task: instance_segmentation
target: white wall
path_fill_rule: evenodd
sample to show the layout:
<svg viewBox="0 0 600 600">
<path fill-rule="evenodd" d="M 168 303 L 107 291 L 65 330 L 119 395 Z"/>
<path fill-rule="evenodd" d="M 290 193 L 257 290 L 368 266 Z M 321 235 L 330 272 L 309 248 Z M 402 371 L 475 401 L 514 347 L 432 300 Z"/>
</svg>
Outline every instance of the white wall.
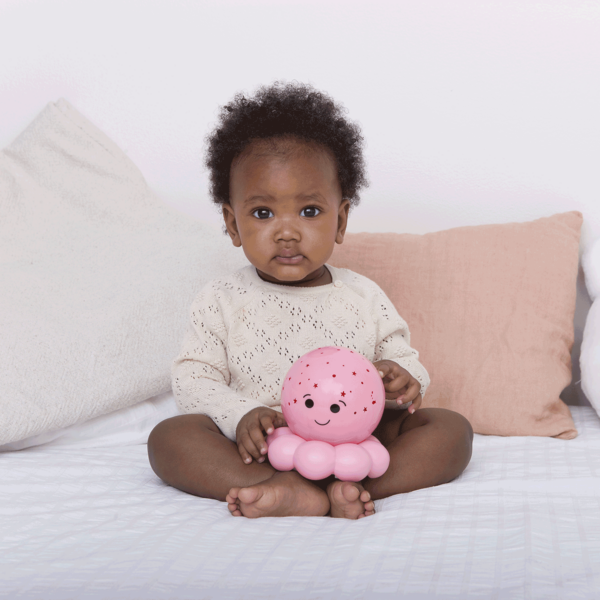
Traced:
<svg viewBox="0 0 600 600">
<path fill-rule="evenodd" d="M 47 103 L 63 96 L 124 148 L 163 198 L 187 213 L 221 222 L 207 200 L 207 179 L 202 167 L 203 138 L 215 122 L 217 108 L 239 90 L 249 91 L 277 79 L 308 81 L 342 101 L 364 130 L 371 185 L 350 221 L 350 230 L 425 232 L 463 225 L 530 219 L 566 210 L 580 209 L 586 218 L 582 247 L 600 235 L 600 2 L 580 0 L 480 0 L 314 1 L 57 0 L 0 0 L 0 146 L 10 142 Z M 581 281 L 576 330 L 579 339 L 589 302 Z"/>
</svg>

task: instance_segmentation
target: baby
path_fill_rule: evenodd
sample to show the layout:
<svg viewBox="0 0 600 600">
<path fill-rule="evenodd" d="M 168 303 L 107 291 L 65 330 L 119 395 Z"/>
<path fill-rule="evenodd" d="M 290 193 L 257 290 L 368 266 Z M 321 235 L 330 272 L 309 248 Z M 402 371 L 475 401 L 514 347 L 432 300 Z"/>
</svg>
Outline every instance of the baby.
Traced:
<svg viewBox="0 0 600 600">
<path fill-rule="evenodd" d="M 359 190 L 366 184 L 360 129 L 344 117 L 343 109 L 324 94 L 305 84 L 274 84 L 247 98 L 239 94 L 221 110 L 220 122 L 208 140 L 207 165 L 210 171 L 212 199 L 221 206 L 226 229 L 235 247 L 241 247 L 252 265 L 206 285 L 191 307 L 191 323 L 181 352 L 173 364 L 173 389 L 182 414 L 157 424 L 148 441 L 149 462 L 157 475 L 168 484 L 194 495 L 226 501 L 233 516 L 329 516 L 356 519 L 374 514 L 374 500 L 450 481 L 463 471 L 471 457 L 472 429 L 465 417 L 445 409 L 419 409 L 430 378 L 410 345 L 409 328 L 381 289 L 366 277 L 327 264 L 336 243 L 343 243 L 350 207 L 359 203 Z M 310 482 L 295 471 L 278 472 L 268 463 L 265 437 L 285 423 L 280 407 L 280 390 L 287 371 L 300 356 L 321 346 L 345 347 L 357 351 L 373 362 L 382 377 L 386 393 L 386 410 L 374 434 L 390 452 L 391 462 L 384 476 L 359 482 L 340 481 L 333 478 Z"/>
</svg>

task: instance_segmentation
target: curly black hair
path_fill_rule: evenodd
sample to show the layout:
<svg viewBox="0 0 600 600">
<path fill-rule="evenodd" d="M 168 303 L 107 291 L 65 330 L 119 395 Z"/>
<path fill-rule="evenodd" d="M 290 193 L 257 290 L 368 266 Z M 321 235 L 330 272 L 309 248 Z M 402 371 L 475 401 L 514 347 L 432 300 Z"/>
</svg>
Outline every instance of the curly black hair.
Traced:
<svg viewBox="0 0 600 600">
<path fill-rule="evenodd" d="M 311 85 L 296 82 L 290 83 L 275 82 L 271 86 L 261 86 L 251 98 L 240 93 L 236 94 L 233 100 L 220 108 L 219 123 L 207 139 L 206 165 L 210 172 L 210 190 L 213 201 L 217 204 L 230 203 L 229 183 L 231 164 L 253 141 L 271 139 L 296 139 L 321 146 L 330 151 L 335 159 L 343 198 L 350 201 L 351 206 L 357 205 L 360 199 L 359 189 L 368 185 L 363 154 L 363 139 L 359 126 L 345 119 L 343 114 L 347 110 L 324 93 L 314 89 Z"/>
</svg>

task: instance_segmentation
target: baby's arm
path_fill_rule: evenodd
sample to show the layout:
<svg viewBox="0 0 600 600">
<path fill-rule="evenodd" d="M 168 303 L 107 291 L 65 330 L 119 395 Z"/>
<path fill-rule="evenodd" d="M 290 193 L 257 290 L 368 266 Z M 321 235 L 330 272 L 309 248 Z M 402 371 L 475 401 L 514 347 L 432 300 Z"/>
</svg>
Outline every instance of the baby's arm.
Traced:
<svg viewBox="0 0 600 600">
<path fill-rule="evenodd" d="M 244 397 L 229 387 L 231 376 L 228 366 L 227 353 L 227 329 L 218 290 L 208 284 L 191 306 L 191 322 L 185 337 L 180 355 L 174 360 L 172 368 L 172 385 L 178 406 L 182 412 L 203 414 L 209 416 L 229 440 L 236 441 L 236 429 L 243 416 L 254 409 L 265 408 L 264 404 L 248 397 Z"/>
<path fill-rule="evenodd" d="M 423 397 L 430 382 L 429 376 L 424 366 L 419 362 L 419 352 L 410 346 L 410 334 L 407 323 L 400 316 L 392 303 L 381 289 L 377 288 L 372 306 L 372 310 L 377 320 L 378 332 L 373 362 L 380 372 L 384 381 L 387 399 L 396 399 L 399 404 L 413 403 L 409 408 L 409 412 L 414 412 L 420 405 Z"/>
</svg>

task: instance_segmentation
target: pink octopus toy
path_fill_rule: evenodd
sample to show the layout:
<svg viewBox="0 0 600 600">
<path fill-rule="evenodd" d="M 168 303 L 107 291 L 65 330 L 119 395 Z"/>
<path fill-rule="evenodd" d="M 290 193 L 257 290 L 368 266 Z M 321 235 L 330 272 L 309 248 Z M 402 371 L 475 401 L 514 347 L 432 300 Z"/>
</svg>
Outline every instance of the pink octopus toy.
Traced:
<svg viewBox="0 0 600 600">
<path fill-rule="evenodd" d="M 333 475 L 343 481 L 359 481 L 368 476 L 372 478 L 381 476 L 389 467 L 390 457 L 385 447 L 371 434 L 381 419 L 385 403 L 385 390 L 381 378 L 373 364 L 361 355 L 349 349 L 333 347 L 322 347 L 303 355 L 289 370 L 282 387 L 281 403 L 283 414 L 289 426 L 277 428 L 267 439 L 269 461 L 276 470 L 285 471 L 295 469 L 306 478 L 316 480 Z"/>
</svg>

